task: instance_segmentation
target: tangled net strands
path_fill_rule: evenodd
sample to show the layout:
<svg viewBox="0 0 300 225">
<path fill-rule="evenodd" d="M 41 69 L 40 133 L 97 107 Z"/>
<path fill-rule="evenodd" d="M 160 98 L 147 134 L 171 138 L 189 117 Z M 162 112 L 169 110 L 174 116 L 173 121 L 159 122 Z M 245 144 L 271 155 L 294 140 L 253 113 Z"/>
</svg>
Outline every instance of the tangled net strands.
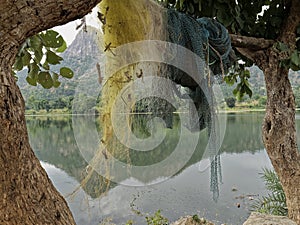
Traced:
<svg viewBox="0 0 300 225">
<path fill-rule="evenodd" d="M 226 71 L 230 68 L 234 61 L 234 53 L 232 50 L 230 37 L 226 28 L 215 20 L 210 18 L 203 18 L 195 19 L 184 14 L 171 9 L 167 9 L 168 27 L 168 41 L 185 47 L 193 52 L 206 62 L 212 72 L 215 76 L 220 74 L 224 76 Z M 183 84 L 179 83 L 184 86 L 195 86 L 191 83 Z M 178 75 L 172 75 L 176 80 Z"/>
<path fill-rule="evenodd" d="M 126 85 L 134 81 L 154 74 L 158 76 L 170 79 L 182 87 L 186 87 L 186 91 L 183 95 L 180 90 L 173 86 L 153 82 L 148 84 L 157 92 L 183 99 L 187 96 L 192 99 L 196 107 L 200 130 L 211 126 L 211 109 L 214 99 L 211 88 L 215 78 L 222 77 L 233 63 L 234 57 L 228 32 L 222 25 L 215 20 L 207 18 L 196 19 L 171 9 L 166 9 L 151 0 L 102 0 L 99 7 L 99 12 L 103 25 L 103 39 L 107 61 L 101 97 L 101 109 L 100 123 L 102 135 L 100 146 L 98 152 L 90 162 L 91 168 L 86 177 L 82 182 L 82 186 L 87 185 L 98 165 L 106 165 L 106 178 L 110 178 L 110 171 L 114 166 L 111 158 L 116 155 L 122 155 L 127 164 L 130 164 L 130 158 L 129 149 L 121 147 L 115 136 L 111 119 L 114 103 Z M 114 49 L 125 44 L 143 40 L 162 40 L 183 46 L 198 55 L 208 66 L 202 70 L 206 71 L 201 81 L 205 90 L 202 90 L 194 80 L 182 71 L 176 68 L 160 63 L 141 62 L 132 64 L 120 69 L 112 75 L 111 71 L 115 70 L 114 65 L 119 64 L 121 60 L 126 60 L 127 55 L 116 55 Z M 163 109 L 169 115 L 165 119 L 174 111 L 174 107 L 156 98 L 149 98 L 139 102 L 134 100 L 134 89 L 130 98 L 126 98 L 127 104 L 131 106 L 132 112 L 136 112 L 136 108 L 143 108 L 155 115 Z M 144 54 L 158 55 L 163 53 L 162 49 L 155 49 L 149 48 Z M 127 124 L 128 133 L 124 132 L 122 139 L 128 139 L 134 118 Z M 107 188 L 99 187 L 99 189 L 107 191 L 110 185 L 110 179 L 103 178 L 102 184 Z M 139 54 L 138 49 L 132 49 L 131 54 Z M 185 55 L 177 56 L 175 52 L 173 56 L 185 59 Z"/>
</svg>

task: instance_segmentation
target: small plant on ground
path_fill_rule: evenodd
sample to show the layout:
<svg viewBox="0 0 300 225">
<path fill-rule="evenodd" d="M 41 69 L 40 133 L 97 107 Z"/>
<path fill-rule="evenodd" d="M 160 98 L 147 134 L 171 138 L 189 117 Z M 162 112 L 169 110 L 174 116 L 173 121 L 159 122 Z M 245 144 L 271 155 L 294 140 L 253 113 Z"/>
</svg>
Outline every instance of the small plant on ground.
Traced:
<svg viewBox="0 0 300 225">
<path fill-rule="evenodd" d="M 196 215 L 192 215 L 194 216 L 192 217 L 194 221 L 199 223 L 200 221 L 200 220 L 198 216 L 199 215 L 194 214 Z"/>
<path fill-rule="evenodd" d="M 259 198 L 252 207 L 253 211 L 257 211 L 261 213 L 277 215 L 282 216 L 286 216 L 288 212 L 286 204 L 286 197 L 283 188 L 275 171 L 267 169 L 263 169 L 263 172 L 262 177 L 265 181 L 266 189 L 270 192 L 267 196 L 263 196 L 260 200 Z"/>
<path fill-rule="evenodd" d="M 152 216 L 147 216 L 145 217 L 148 225 L 168 225 L 168 219 L 162 216 L 161 214 L 161 210 L 159 210 Z"/>
<path fill-rule="evenodd" d="M 134 224 L 133 220 L 128 220 L 126 223 L 126 225 L 133 225 Z"/>
</svg>

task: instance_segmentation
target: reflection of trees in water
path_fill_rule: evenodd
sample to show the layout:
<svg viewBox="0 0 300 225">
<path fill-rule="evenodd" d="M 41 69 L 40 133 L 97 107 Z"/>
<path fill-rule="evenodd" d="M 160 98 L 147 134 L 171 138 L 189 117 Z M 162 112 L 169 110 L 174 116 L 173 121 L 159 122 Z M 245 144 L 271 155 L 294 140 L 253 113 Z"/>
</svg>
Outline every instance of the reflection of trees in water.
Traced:
<svg viewBox="0 0 300 225">
<path fill-rule="evenodd" d="M 30 135 L 31 144 L 40 160 L 45 161 L 65 171 L 68 175 L 73 177 L 80 183 L 86 173 L 87 163 L 83 158 L 77 145 L 73 134 L 72 121 L 71 117 L 39 117 L 31 118 L 27 118 L 27 124 Z M 221 152 L 233 153 L 250 152 L 254 153 L 262 148 L 261 140 L 259 137 L 262 116 L 261 118 L 254 114 L 245 116 L 235 115 L 235 120 L 229 116 L 225 138 L 222 147 Z M 180 135 L 179 118 L 175 116 L 173 122 L 173 129 L 166 129 L 166 137 L 163 143 L 152 151 L 146 152 L 141 152 L 130 150 L 130 160 L 133 165 L 149 165 L 166 158 L 171 154 L 179 139 Z M 83 187 L 87 194 L 94 198 L 98 197 L 109 188 L 114 188 L 117 184 L 111 183 L 106 187 L 107 181 L 96 173 L 93 173 L 89 182 Z M 210 157 L 211 165 L 211 176 L 210 185 L 214 200 L 217 200 L 219 191 L 219 185 L 222 180 L 221 172 L 220 155 Z M 198 146 L 191 158 L 187 163 L 176 175 L 181 173 L 184 169 L 200 161 L 207 144 L 207 135 L 205 131 L 201 133 Z M 176 161 L 174 163 L 158 170 L 154 170 L 148 173 L 135 174 L 136 178 L 146 183 L 165 174 L 168 175 L 168 171 L 173 170 L 176 165 Z M 142 119 L 136 121 L 136 126 L 132 128 L 137 137 L 147 137 L 149 130 L 147 130 L 147 123 Z M 87 133 L 91 126 L 96 124 L 87 124 L 83 117 L 80 122 L 81 133 Z M 115 152 L 115 157 L 126 162 L 126 155 L 122 154 L 121 148 Z M 127 177 L 127 169 L 118 175 L 121 177 Z M 188 137 L 185 138 L 187 149 L 189 145 Z M 186 154 L 183 148 L 182 155 Z"/>
<path fill-rule="evenodd" d="M 222 142 L 221 152 L 232 153 L 236 153 L 247 152 L 254 153 L 264 148 L 261 137 L 261 126 L 263 118 L 264 113 L 246 113 L 244 114 L 229 114 L 227 117 L 227 122 L 226 131 L 223 143 Z"/>
</svg>

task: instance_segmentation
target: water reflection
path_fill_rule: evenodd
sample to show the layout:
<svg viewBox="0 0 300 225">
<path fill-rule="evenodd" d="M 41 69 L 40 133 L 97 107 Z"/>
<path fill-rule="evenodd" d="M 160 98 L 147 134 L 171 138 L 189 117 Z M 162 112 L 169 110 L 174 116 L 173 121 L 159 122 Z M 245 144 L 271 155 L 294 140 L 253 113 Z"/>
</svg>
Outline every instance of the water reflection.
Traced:
<svg viewBox="0 0 300 225">
<path fill-rule="evenodd" d="M 87 173 L 88 167 L 86 160 L 82 157 L 74 136 L 71 117 L 27 117 L 27 124 L 30 135 L 30 142 L 38 157 L 42 161 L 47 162 L 65 171 L 68 175 L 73 177 L 80 183 Z M 221 153 L 241 153 L 247 151 L 253 154 L 263 148 L 261 139 L 252 137 L 260 137 L 260 133 L 261 115 L 253 114 L 245 116 L 228 115 L 227 132 L 219 155 L 212 155 L 209 157 L 210 169 L 210 189 L 213 194 L 214 201 L 217 201 L 219 194 L 219 184 L 222 183 L 221 158 Z M 178 116 L 175 115 L 173 121 L 173 129 L 167 129 L 165 138 L 161 144 L 152 151 L 142 152 L 133 150 L 125 151 L 124 147 L 116 141 L 118 150 L 113 154 L 117 159 L 125 162 L 129 162 L 133 165 L 151 165 L 161 161 L 168 157 L 177 145 L 180 134 L 180 125 L 178 121 Z M 92 198 L 97 198 L 107 190 L 115 187 L 116 183 L 111 182 L 107 188 L 108 181 L 94 172 L 88 182 L 83 188 Z M 90 138 L 96 138 L 89 134 L 92 126 L 96 126 L 93 121 L 83 116 L 76 119 L 76 122 L 81 129 L 79 132 L 83 133 L 86 139 L 85 144 L 85 149 L 90 152 L 90 159 L 92 159 L 98 147 L 90 144 L 95 142 Z M 197 148 L 188 162 L 177 174 L 181 173 L 186 168 L 198 162 L 202 159 L 207 143 L 207 131 L 201 131 Z M 149 183 L 153 180 L 158 179 L 166 174 L 176 166 L 171 164 L 162 169 L 151 170 L 151 174 L 144 173 L 138 174 L 134 174 L 134 179 L 145 184 Z M 144 115 L 135 119 L 131 128 L 134 134 L 139 138 L 147 138 L 151 133 L 149 130 L 148 118 Z M 125 169 L 117 175 L 121 177 L 126 177 L 128 171 Z M 189 141 L 191 137 L 185 137 L 186 142 L 184 146 L 189 147 Z M 182 149 L 182 154 L 185 154 L 185 149 Z M 130 159 L 126 158 L 129 154 Z"/>
<path fill-rule="evenodd" d="M 202 158 L 207 142 L 206 130 L 202 132 L 195 152 L 183 168 L 170 180 L 161 184 L 144 188 L 132 188 L 119 186 L 113 182 L 106 186 L 107 181 L 95 173 L 83 189 L 88 196 L 86 202 L 93 207 L 98 208 L 94 213 L 95 218 L 89 218 L 87 211 L 79 213 L 78 204 L 70 203 L 78 224 L 97 224 L 102 217 L 112 216 L 118 224 L 134 217 L 135 221 L 139 221 L 130 209 L 132 199 L 137 198 L 135 204 L 141 210 L 148 212 L 161 208 L 170 219 L 174 220 L 179 216 L 185 214 L 198 213 L 212 219 L 217 219 L 223 222 L 236 224 L 248 215 L 248 207 L 237 210 L 234 205 L 236 194 L 231 192 L 232 186 L 237 185 L 242 193 L 252 193 L 262 192 L 263 184 L 259 183 L 259 177 L 258 173 L 263 165 L 267 163 L 265 153 L 260 150 L 264 148 L 261 139 L 261 128 L 262 114 L 245 114 L 241 115 L 228 115 L 226 135 L 219 155 L 209 157 L 203 160 L 210 164 L 209 170 L 199 172 L 199 162 Z M 30 142 L 39 159 L 49 165 L 62 170 L 69 178 L 71 185 L 62 180 L 62 176 L 53 175 L 58 182 L 58 187 L 65 194 L 72 192 L 80 183 L 88 171 L 87 163 L 80 153 L 74 137 L 71 117 L 27 117 L 27 124 L 30 135 Z M 144 163 L 149 164 L 157 162 L 171 154 L 173 146 L 178 142 L 178 129 L 174 129 L 178 125 L 176 117 L 173 121 L 173 129 L 167 129 L 165 142 L 154 151 L 138 154 L 132 150 L 130 154 L 132 163 L 139 165 Z M 149 174 L 135 174 L 128 182 L 140 182 L 147 183 L 161 176 L 171 168 L 164 168 L 164 170 L 153 171 Z M 138 138 L 147 137 L 149 131 L 139 125 L 132 128 Z M 82 117 L 80 126 L 82 132 L 88 134 L 91 124 L 86 123 L 86 119 Z M 108 189 L 109 193 L 101 199 L 98 206 L 94 201 Z M 127 158 L 121 155 L 115 155 L 123 160 Z M 247 170 L 247 175 L 242 173 Z M 85 194 L 80 192 L 79 196 Z M 85 206 L 85 210 L 90 207 Z"/>
</svg>

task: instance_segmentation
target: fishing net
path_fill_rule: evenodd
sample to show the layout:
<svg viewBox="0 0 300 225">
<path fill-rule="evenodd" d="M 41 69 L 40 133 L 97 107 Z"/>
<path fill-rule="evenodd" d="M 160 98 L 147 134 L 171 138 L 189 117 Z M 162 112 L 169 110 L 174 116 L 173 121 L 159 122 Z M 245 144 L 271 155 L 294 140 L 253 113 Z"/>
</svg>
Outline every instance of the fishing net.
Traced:
<svg viewBox="0 0 300 225">
<path fill-rule="evenodd" d="M 168 32 L 168 41 L 178 44 L 187 48 L 194 52 L 196 54 L 200 56 L 200 58 L 206 62 L 214 76 L 221 75 L 225 76 L 225 73 L 233 63 L 234 59 L 234 52 L 232 51 L 230 38 L 228 32 L 225 27 L 213 19 L 207 18 L 203 18 L 195 19 L 185 14 L 180 13 L 174 10 L 169 9 L 167 10 L 168 26 L 167 28 Z M 196 86 L 192 81 L 188 82 L 179 82 L 186 75 L 181 73 L 176 72 L 171 74 L 171 77 L 180 83 L 181 85 L 191 87 Z M 182 56 L 183 60 L 184 56 Z"/>
<path fill-rule="evenodd" d="M 234 56 L 231 46 L 230 38 L 226 29 L 214 19 L 204 18 L 196 19 L 171 9 L 167 9 L 150 0 L 101 0 L 98 17 L 103 22 L 103 41 L 102 45 L 107 59 L 105 67 L 105 75 L 102 83 L 100 124 L 101 132 L 100 150 L 89 163 L 93 169 L 98 170 L 107 178 L 111 176 L 110 172 L 114 166 L 112 158 L 122 152 L 124 162 L 130 165 L 130 150 L 128 146 L 132 140 L 133 125 L 139 121 L 139 114 L 146 114 L 148 119 L 159 117 L 164 120 L 167 128 L 173 128 L 173 115 L 174 111 L 189 110 L 189 119 L 184 126 L 193 131 L 198 131 L 208 127 L 213 134 L 214 121 L 212 116 L 215 97 L 212 90 L 213 83 L 221 79 L 233 62 Z M 119 51 L 120 47 L 131 43 L 146 40 L 160 40 L 182 46 L 201 58 L 201 62 L 195 58 L 187 62 L 185 52 L 180 51 L 176 48 L 168 52 L 160 45 L 154 46 L 150 44 L 138 45 L 130 45 L 130 51 Z M 176 63 L 190 64 L 198 74 L 199 80 L 176 66 Z M 148 96 L 140 97 L 139 91 L 142 85 Z M 164 60 L 155 62 L 144 59 L 159 58 Z M 120 140 L 126 146 L 120 151 Z M 188 99 L 188 104 L 181 107 L 182 102 Z M 121 136 L 115 137 L 116 128 Z M 165 79 L 147 79 L 150 77 L 156 77 Z M 102 172 L 104 164 L 107 168 Z M 167 79 L 173 81 L 168 83 Z M 167 99 L 162 97 L 167 95 Z M 216 148 L 211 145 L 211 149 Z"/>
</svg>

